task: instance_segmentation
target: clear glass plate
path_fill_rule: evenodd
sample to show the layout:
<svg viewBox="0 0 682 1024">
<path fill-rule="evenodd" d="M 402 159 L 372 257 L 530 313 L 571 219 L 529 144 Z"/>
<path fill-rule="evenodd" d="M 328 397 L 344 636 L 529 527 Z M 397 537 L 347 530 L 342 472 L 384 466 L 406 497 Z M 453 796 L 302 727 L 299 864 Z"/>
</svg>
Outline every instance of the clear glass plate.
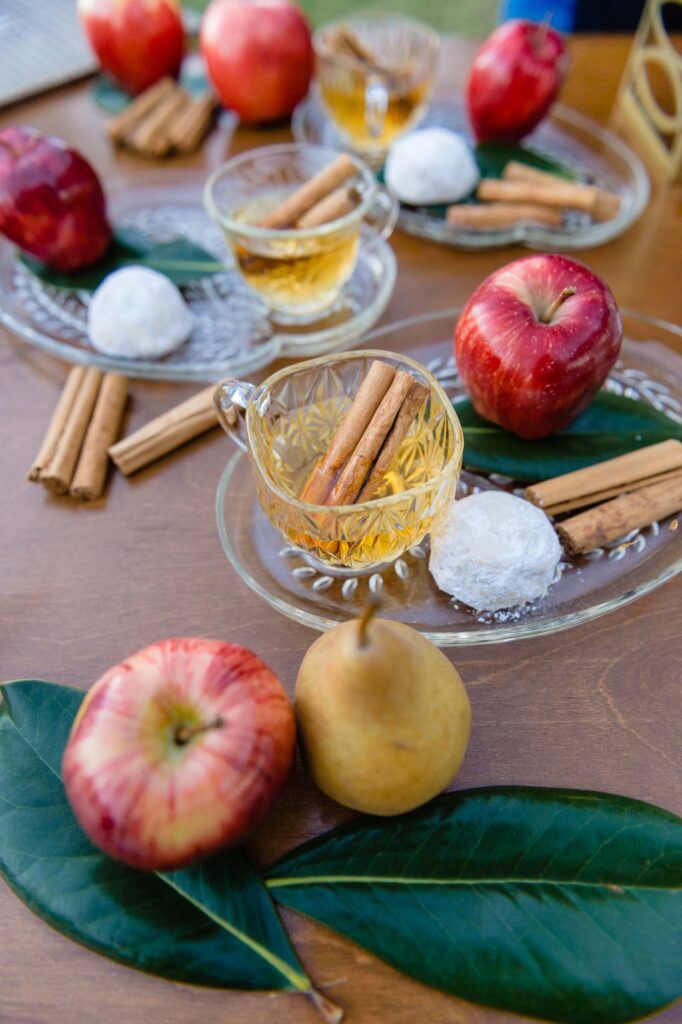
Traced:
<svg viewBox="0 0 682 1024">
<path fill-rule="evenodd" d="M 408 623 L 440 646 L 496 643 L 537 636 L 572 627 L 617 609 L 660 586 L 682 570 L 682 530 L 673 519 L 657 523 L 575 560 L 561 562 L 557 580 L 543 599 L 522 608 L 481 614 L 458 604 L 437 588 L 428 571 L 428 540 L 380 572 L 365 576 L 331 575 L 308 563 L 304 553 L 287 545 L 259 507 L 247 457 L 239 451 L 231 456 L 218 487 L 216 509 L 218 529 L 227 560 L 254 591 L 286 616 L 321 631 L 360 613 L 369 591 L 382 594 L 382 615 Z M 621 357 L 606 385 L 608 389 L 650 404 L 682 423 L 682 357 L 670 349 L 682 346 L 682 328 L 626 311 L 623 315 L 626 335 Z M 463 394 L 451 350 L 457 308 L 404 320 L 375 330 L 365 341 L 373 347 L 406 352 L 426 364 L 453 397 Z M 463 472 L 458 495 L 489 488 L 515 489 L 512 480 L 494 475 L 489 477 Z"/>
<path fill-rule="evenodd" d="M 397 224 L 408 233 L 465 249 L 487 249 L 513 244 L 521 244 L 536 250 L 579 249 L 595 247 L 621 235 L 645 209 L 650 193 L 649 178 L 641 160 L 619 137 L 573 109 L 556 103 L 551 113 L 523 143 L 529 147 L 553 160 L 561 162 L 599 186 L 621 196 L 621 209 L 613 220 L 593 223 L 588 215 L 575 212 L 567 215 L 561 228 L 524 224 L 499 230 L 473 231 L 451 225 L 427 209 L 402 206 Z M 314 91 L 295 111 L 292 120 L 292 129 L 296 140 L 342 147 L 341 141 Z M 473 142 L 464 103 L 433 102 L 418 127 L 446 127 Z"/>
<path fill-rule="evenodd" d="M 181 290 L 195 317 L 195 327 L 189 340 L 176 351 L 158 360 L 113 359 L 95 351 L 87 339 L 86 322 L 89 293 L 64 290 L 42 283 L 18 259 L 15 247 L 0 238 L 0 321 L 21 339 L 67 361 L 118 371 L 128 377 L 180 381 L 214 381 L 226 375 L 241 376 L 257 371 L 279 357 L 314 356 L 351 347 L 381 316 L 393 292 L 397 266 L 393 251 L 369 225 L 363 225 L 358 265 L 342 292 L 339 303 L 327 317 L 307 326 L 286 327 L 270 319 L 267 309 L 233 270 L 205 277 Z M 109 192 L 110 211 L 115 224 L 138 228 L 162 242 L 182 234 L 203 247 L 221 261 L 231 262 L 221 231 L 206 214 L 201 201 L 204 177 L 176 176 L 166 170 L 164 176 L 126 190 L 113 188 Z"/>
</svg>

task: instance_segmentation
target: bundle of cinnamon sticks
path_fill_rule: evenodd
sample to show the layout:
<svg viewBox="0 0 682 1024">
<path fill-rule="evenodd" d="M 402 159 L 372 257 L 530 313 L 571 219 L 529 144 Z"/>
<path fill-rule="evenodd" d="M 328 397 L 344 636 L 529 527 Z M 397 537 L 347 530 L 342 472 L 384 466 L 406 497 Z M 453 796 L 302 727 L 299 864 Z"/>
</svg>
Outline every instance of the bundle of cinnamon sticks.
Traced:
<svg viewBox="0 0 682 1024">
<path fill-rule="evenodd" d="M 588 184 L 570 181 L 559 176 L 511 160 L 504 168 L 502 179 L 484 178 L 479 185 L 476 196 L 483 201 L 478 205 L 456 204 L 447 209 L 447 222 L 460 227 L 473 229 L 494 230 L 528 221 L 553 227 L 562 227 L 566 210 L 578 210 L 589 214 L 593 221 L 610 220 L 617 216 L 622 202 L 618 195 Z"/>
<path fill-rule="evenodd" d="M 345 184 L 358 174 L 357 163 L 347 154 L 343 153 L 288 196 L 260 222 L 260 226 L 271 229 L 309 229 L 340 218 L 351 212 L 360 203 L 362 196 L 357 186 Z"/>
<path fill-rule="evenodd" d="M 89 501 L 97 498 L 103 493 L 108 463 L 108 449 L 119 433 L 127 396 L 127 380 L 117 373 L 103 374 L 99 369 L 76 366 L 71 370 L 54 412 L 39 452 L 28 474 L 28 480 L 41 483 L 53 493 L 70 496 L 75 499 Z"/>
<path fill-rule="evenodd" d="M 170 77 L 164 77 L 138 96 L 128 108 L 108 122 L 106 130 L 111 140 L 143 155 L 158 158 L 174 153 L 189 153 L 196 149 L 205 136 L 212 124 L 216 104 L 214 96 L 208 93 L 194 99 Z"/>
<path fill-rule="evenodd" d="M 380 361 L 374 361 L 360 387 L 348 412 L 325 453 L 315 466 L 300 496 L 305 502 L 335 506 L 367 501 L 373 497 L 395 457 L 413 421 L 429 394 L 429 388 L 410 374 Z"/>
<path fill-rule="evenodd" d="M 584 553 L 607 544 L 634 529 L 642 528 L 676 513 L 682 509 L 682 441 L 671 439 L 529 487 L 526 491 L 526 498 L 553 516 L 583 508 L 589 509 L 563 520 L 555 527 L 568 553 L 572 555 Z"/>
</svg>

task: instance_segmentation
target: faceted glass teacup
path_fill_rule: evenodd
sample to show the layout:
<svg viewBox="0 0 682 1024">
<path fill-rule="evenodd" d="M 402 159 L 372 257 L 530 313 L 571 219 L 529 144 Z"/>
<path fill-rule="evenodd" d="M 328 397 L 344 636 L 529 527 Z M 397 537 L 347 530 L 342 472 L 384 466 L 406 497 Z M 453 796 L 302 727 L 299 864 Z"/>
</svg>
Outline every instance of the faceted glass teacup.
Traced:
<svg viewBox="0 0 682 1024">
<path fill-rule="evenodd" d="M 374 173 L 358 158 L 353 156 L 357 169 L 356 186 L 361 198 L 352 211 L 332 221 L 315 227 L 299 229 L 273 229 L 259 226 L 259 222 L 287 196 L 335 160 L 339 152 L 322 147 L 300 144 L 286 144 L 258 148 L 233 158 L 212 174 L 205 187 L 204 200 L 208 212 L 220 225 L 233 254 L 237 270 L 248 285 L 268 306 L 274 318 L 283 323 L 309 323 L 329 313 L 356 266 L 363 220 L 373 217 L 377 231 L 376 239 L 389 236 L 397 217 L 396 203 L 378 186 Z"/>
<path fill-rule="evenodd" d="M 421 364 L 401 354 L 369 350 L 316 359 L 280 370 L 258 387 L 234 380 L 223 381 L 217 388 L 215 400 L 222 426 L 248 454 L 260 504 L 271 522 L 290 544 L 304 550 L 308 559 L 330 571 L 370 572 L 395 559 L 422 540 L 442 517 L 453 499 L 461 468 L 464 435 L 451 403 L 435 377 Z M 373 500 L 342 506 L 313 505 L 298 498 L 314 465 L 324 453 L 375 358 L 411 373 L 430 388 L 429 397 L 414 421 Z"/>
</svg>

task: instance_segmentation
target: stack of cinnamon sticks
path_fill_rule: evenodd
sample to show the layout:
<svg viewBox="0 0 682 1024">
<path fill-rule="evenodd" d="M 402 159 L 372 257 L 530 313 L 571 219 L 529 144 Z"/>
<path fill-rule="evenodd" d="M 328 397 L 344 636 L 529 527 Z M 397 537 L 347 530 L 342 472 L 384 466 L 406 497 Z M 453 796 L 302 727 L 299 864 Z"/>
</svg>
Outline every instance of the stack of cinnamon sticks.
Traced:
<svg viewBox="0 0 682 1024">
<path fill-rule="evenodd" d="M 415 417 L 429 395 L 429 389 L 409 373 L 375 360 L 361 385 L 349 410 L 326 451 L 313 470 L 300 496 L 305 502 L 333 506 L 365 502 L 373 497 L 397 453 Z"/>
<path fill-rule="evenodd" d="M 479 205 L 456 204 L 448 208 L 447 219 L 449 223 L 466 228 L 492 230 L 515 225 L 521 222 L 529 222 L 561 228 L 566 210 L 577 210 L 589 214 L 593 221 L 610 220 L 617 216 L 622 202 L 618 195 L 588 184 L 570 181 L 558 176 L 511 160 L 504 168 L 502 179 L 484 178 L 478 187 L 477 196 L 482 201 Z"/>
<path fill-rule="evenodd" d="M 358 188 L 347 182 L 358 174 L 357 163 L 347 154 L 340 154 L 337 158 L 288 196 L 260 222 L 260 226 L 271 229 L 309 229 L 340 218 L 351 212 L 359 203 L 362 197 Z"/>
<path fill-rule="evenodd" d="M 108 122 L 106 130 L 111 140 L 143 155 L 157 158 L 166 156 L 174 152 L 183 154 L 194 151 L 204 138 L 212 123 L 216 104 L 213 96 L 208 93 L 194 100 L 190 95 L 170 77 L 164 77 L 137 97 L 128 108 Z"/>
<path fill-rule="evenodd" d="M 682 509 L 682 441 L 671 439 L 526 488 L 526 498 L 553 516 L 585 508 L 589 510 L 563 520 L 557 524 L 557 531 L 568 553 L 573 555 L 584 553 L 609 543 L 633 530 L 642 528 L 676 513 Z"/>
<path fill-rule="evenodd" d="M 78 366 L 71 370 L 54 412 L 39 452 L 28 474 L 28 480 L 41 483 L 53 493 L 70 496 L 75 499 L 89 501 L 97 498 L 103 493 L 108 463 L 108 449 L 119 433 L 127 396 L 127 381 L 121 375 Z"/>
</svg>

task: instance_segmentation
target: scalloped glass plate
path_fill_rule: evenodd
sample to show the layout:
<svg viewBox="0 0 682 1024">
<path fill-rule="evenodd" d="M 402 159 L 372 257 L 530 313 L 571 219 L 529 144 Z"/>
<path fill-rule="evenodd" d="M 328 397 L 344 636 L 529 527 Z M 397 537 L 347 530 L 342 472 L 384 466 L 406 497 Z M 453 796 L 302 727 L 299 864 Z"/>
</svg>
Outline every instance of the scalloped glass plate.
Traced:
<svg viewBox="0 0 682 1024">
<path fill-rule="evenodd" d="M 176 381 L 214 381 L 226 375 L 245 376 L 282 357 L 310 357 L 351 347 L 379 319 L 392 294 L 396 276 L 396 261 L 392 249 L 366 224 L 362 230 L 359 261 L 334 310 L 324 319 L 306 326 L 286 327 L 271 320 L 265 306 L 233 270 L 205 277 L 181 290 L 195 317 L 195 327 L 189 340 L 176 351 L 159 360 L 112 359 L 93 350 L 85 330 L 89 293 L 58 289 L 39 280 L 17 259 L 15 247 L 0 239 L 0 321 L 24 341 L 67 361 L 118 371 L 128 377 Z M 127 189 L 113 187 L 108 190 L 111 216 L 118 225 L 136 227 L 162 242 L 182 234 L 202 246 L 219 260 L 230 261 L 221 231 L 205 213 L 201 198 L 205 178 L 165 173 L 163 179 L 156 178 Z"/>
<path fill-rule="evenodd" d="M 616 218 L 601 223 L 593 222 L 589 216 L 576 211 L 566 215 L 562 228 L 553 228 L 529 223 L 498 230 L 480 231 L 466 230 L 449 224 L 426 207 L 420 209 L 402 205 L 397 225 L 408 233 L 463 249 L 487 249 L 513 244 L 521 244 L 536 250 L 579 249 L 595 247 L 621 235 L 642 213 L 648 201 L 650 192 L 649 178 L 641 160 L 619 137 L 573 109 L 556 103 L 551 113 L 523 143 L 530 148 L 569 167 L 599 186 L 621 196 L 621 208 Z M 343 147 L 341 141 L 314 91 L 295 111 L 291 122 L 296 140 Z M 473 144 L 464 103 L 449 104 L 433 102 L 418 127 L 445 127 L 462 135 Z"/>
<path fill-rule="evenodd" d="M 569 628 L 615 610 L 660 586 L 682 570 L 682 529 L 673 518 L 620 538 L 608 547 L 560 565 L 556 581 L 545 597 L 529 606 L 492 613 L 478 613 L 457 603 L 436 588 L 428 570 L 428 539 L 380 572 L 369 575 L 332 576 L 309 564 L 301 550 L 287 546 L 278 531 L 272 527 L 258 504 L 247 457 L 239 451 L 231 456 L 219 484 L 216 502 L 217 526 L 227 559 L 241 577 L 261 597 L 286 616 L 321 631 L 360 613 L 369 591 L 382 594 L 382 615 L 411 625 L 441 647 L 495 643 L 537 636 Z M 682 357 L 670 349 L 682 347 L 682 328 L 624 311 L 625 338 L 621 357 L 605 387 L 652 405 L 682 423 Z M 452 354 L 452 335 L 458 312 L 457 308 L 400 321 L 377 329 L 364 340 L 373 347 L 406 352 L 427 365 L 453 397 L 463 394 Z M 513 480 L 494 475 L 488 477 L 463 472 L 458 493 L 462 496 L 478 489 L 500 488 L 514 490 Z"/>
</svg>

